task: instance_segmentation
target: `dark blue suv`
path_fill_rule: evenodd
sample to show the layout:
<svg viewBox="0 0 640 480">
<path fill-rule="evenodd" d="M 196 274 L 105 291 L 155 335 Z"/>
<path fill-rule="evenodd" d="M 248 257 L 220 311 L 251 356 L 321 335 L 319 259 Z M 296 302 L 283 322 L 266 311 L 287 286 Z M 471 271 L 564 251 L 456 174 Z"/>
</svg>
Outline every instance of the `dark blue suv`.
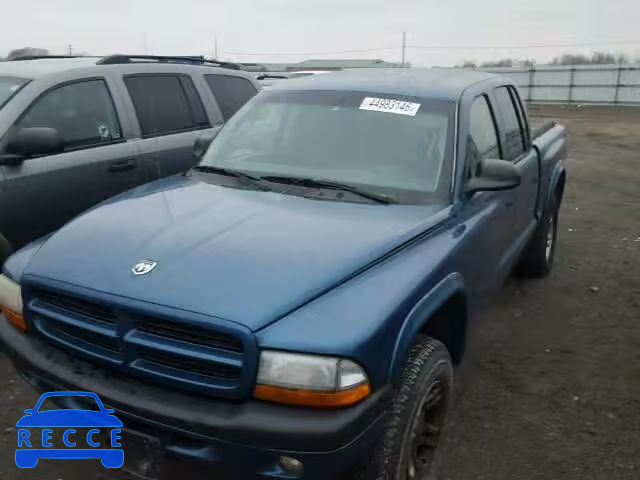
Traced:
<svg viewBox="0 0 640 480">
<path fill-rule="evenodd" d="M 553 122 L 532 130 L 516 88 L 508 79 L 473 71 L 399 69 L 337 73 L 283 81 L 253 98 L 233 116 L 209 146 L 200 163 L 186 174 L 152 183 L 118 196 L 73 221 L 51 236 L 28 246 L 7 260 L 0 282 L 0 299 L 7 320 L 0 322 L 0 335 L 16 365 L 37 390 L 61 385 L 93 390 L 115 408 L 126 427 L 152 432 L 167 456 L 206 467 L 206 474 L 219 479 L 346 479 L 405 480 L 437 475 L 439 437 L 452 398 L 454 366 L 463 359 L 467 326 L 484 301 L 513 269 L 526 276 L 546 276 L 554 262 L 558 210 L 565 186 L 565 129 Z"/>
</svg>

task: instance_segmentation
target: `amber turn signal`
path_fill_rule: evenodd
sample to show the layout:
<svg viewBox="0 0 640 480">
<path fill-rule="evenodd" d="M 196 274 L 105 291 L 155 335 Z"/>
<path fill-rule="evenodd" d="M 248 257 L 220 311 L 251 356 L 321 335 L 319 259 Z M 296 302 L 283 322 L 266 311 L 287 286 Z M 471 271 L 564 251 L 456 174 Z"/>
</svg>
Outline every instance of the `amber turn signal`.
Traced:
<svg viewBox="0 0 640 480">
<path fill-rule="evenodd" d="M 23 315 L 16 312 L 6 307 L 1 307 L 1 311 L 10 323 L 15 327 L 23 332 L 27 332 L 27 326 L 24 319 Z"/>
<path fill-rule="evenodd" d="M 297 389 L 291 389 L 280 387 L 258 384 L 255 389 L 254 393 L 254 397 L 261 400 L 292 405 L 326 408 L 346 407 L 357 403 L 368 396 L 371 393 L 369 384 L 365 383 L 346 390 L 331 392 L 327 392 Z"/>
</svg>

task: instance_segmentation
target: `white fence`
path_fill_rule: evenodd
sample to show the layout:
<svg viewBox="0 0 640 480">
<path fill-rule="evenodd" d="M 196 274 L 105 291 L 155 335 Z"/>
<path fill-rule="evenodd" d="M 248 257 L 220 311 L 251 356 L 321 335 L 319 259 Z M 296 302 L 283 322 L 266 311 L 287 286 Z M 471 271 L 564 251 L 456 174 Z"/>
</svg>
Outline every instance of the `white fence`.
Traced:
<svg viewBox="0 0 640 480">
<path fill-rule="evenodd" d="M 543 65 L 530 68 L 489 68 L 481 69 L 489 72 L 498 73 L 512 78 L 519 88 L 522 96 L 530 102 L 574 104 L 640 105 L 640 64 L 627 64 L 623 65 L 556 66 L 552 65 Z"/>
</svg>

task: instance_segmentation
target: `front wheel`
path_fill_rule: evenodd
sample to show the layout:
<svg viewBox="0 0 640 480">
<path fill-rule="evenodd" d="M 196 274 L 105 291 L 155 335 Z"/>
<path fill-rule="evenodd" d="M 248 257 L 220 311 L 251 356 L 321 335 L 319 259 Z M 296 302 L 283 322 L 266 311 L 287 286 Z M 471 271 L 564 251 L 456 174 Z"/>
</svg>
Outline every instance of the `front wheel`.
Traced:
<svg viewBox="0 0 640 480">
<path fill-rule="evenodd" d="M 446 348 L 441 342 L 426 336 L 419 336 L 415 341 L 405 365 L 399 384 L 391 401 L 384 432 L 374 452 L 369 456 L 356 477 L 360 480 L 431 480 L 437 478 L 439 466 L 439 442 L 451 401 L 453 390 L 453 371 L 450 356 Z"/>
</svg>

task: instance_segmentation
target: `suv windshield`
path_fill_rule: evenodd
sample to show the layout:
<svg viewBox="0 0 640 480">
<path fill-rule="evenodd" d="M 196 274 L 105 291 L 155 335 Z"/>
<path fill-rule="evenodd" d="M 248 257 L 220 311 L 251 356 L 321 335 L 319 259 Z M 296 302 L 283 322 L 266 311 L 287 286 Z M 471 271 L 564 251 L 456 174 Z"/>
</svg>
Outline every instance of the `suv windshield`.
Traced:
<svg viewBox="0 0 640 480">
<path fill-rule="evenodd" d="M 451 181 L 454 109 L 454 103 L 429 99 L 361 92 L 329 91 L 271 91 L 261 93 L 234 115 L 209 148 L 200 164 L 239 170 L 259 176 L 279 176 L 317 179 L 338 182 L 388 196 L 398 202 L 416 204 L 448 202 Z"/>
<path fill-rule="evenodd" d="M 11 77 L 0 77 L 0 109 L 20 90 L 20 88 L 24 85 L 29 81 L 26 79 Z"/>
</svg>

